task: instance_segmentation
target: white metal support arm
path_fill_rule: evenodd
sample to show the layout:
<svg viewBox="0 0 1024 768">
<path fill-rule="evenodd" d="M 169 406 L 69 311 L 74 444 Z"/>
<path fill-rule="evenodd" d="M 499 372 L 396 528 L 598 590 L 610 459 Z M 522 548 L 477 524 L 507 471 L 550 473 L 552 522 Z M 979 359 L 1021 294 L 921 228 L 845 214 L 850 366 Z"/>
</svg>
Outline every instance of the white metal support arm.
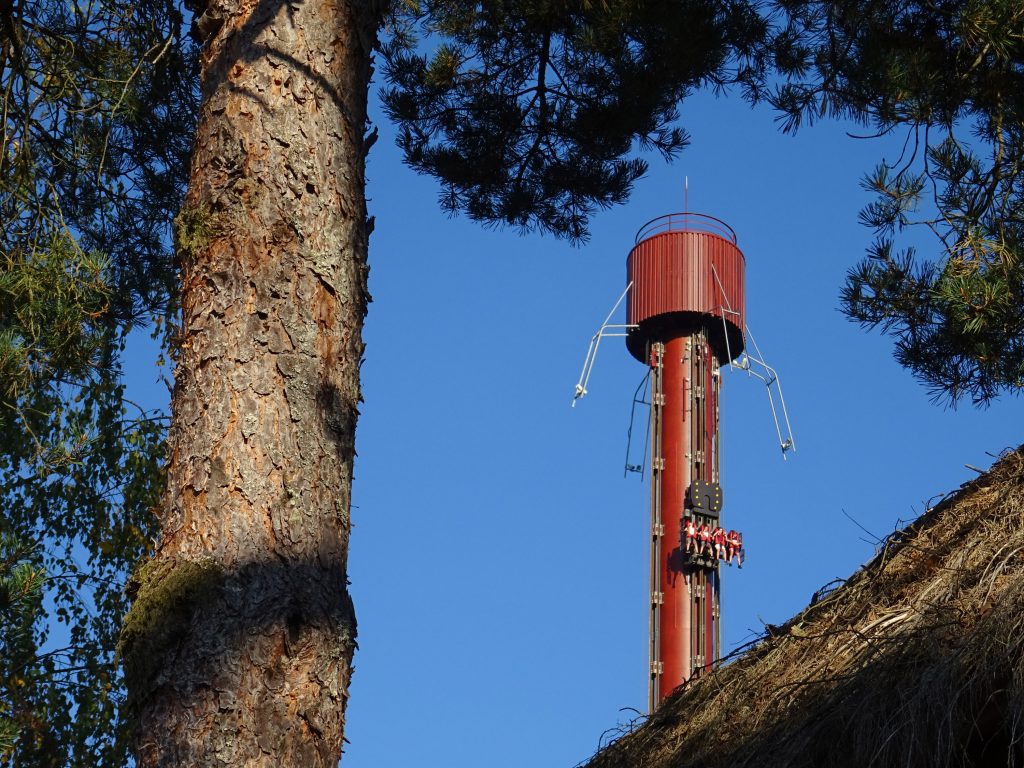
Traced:
<svg viewBox="0 0 1024 768">
<path fill-rule="evenodd" d="M 760 379 L 765 385 L 781 451 L 784 459 L 789 451 L 795 451 L 796 447 L 783 394 L 780 380 L 776 371 L 763 360 L 763 356 L 748 326 L 745 330 L 745 334 L 756 352 L 756 357 L 745 351 L 737 362 L 730 362 L 730 367 L 746 371 L 750 375 Z M 773 391 L 773 385 L 778 396 L 780 408 L 776 407 Z M 755 365 L 761 370 L 755 370 Z"/>
<path fill-rule="evenodd" d="M 611 324 L 611 319 L 632 287 L 631 281 L 616 302 L 600 327 L 590 340 L 582 371 L 576 386 L 572 404 L 574 408 L 576 401 L 587 394 L 587 386 L 594 365 L 601 340 L 605 337 L 620 337 L 627 336 L 629 331 L 638 326 L 623 324 Z"/>
</svg>

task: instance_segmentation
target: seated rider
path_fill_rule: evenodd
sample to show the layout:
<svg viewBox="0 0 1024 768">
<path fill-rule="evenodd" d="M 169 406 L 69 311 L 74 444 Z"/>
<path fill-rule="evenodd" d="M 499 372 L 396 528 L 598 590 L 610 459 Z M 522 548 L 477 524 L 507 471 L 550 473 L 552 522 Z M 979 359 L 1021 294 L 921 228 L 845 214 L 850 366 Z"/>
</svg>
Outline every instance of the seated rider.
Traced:
<svg viewBox="0 0 1024 768">
<path fill-rule="evenodd" d="M 706 524 L 702 523 L 701 524 L 698 530 L 698 534 L 700 541 L 700 545 L 699 554 L 709 554 L 711 550 L 711 534 L 710 530 Z"/>
<path fill-rule="evenodd" d="M 726 560 L 730 565 L 734 557 L 737 557 L 739 552 L 740 544 L 737 531 L 731 528 L 726 537 Z"/>
<path fill-rule="evenodd" d="M 697 528 L 692 517 L 685 517 L 683 530 L 685 543 L 685 552 L 697 552 L 698 543 L 697 536 Z"/>
<path fill-rule="evenodd" d="M 721 526 L 716 526 L 712 534 L 712 538 L 714 545 L 714 554 L 716 559 L 721 560 L 725 558 L 726 540 L 725 530 Z"/>
<path fill-rule="evenodd" d="M 731 545 L 739 568 L 742 568 L 742 563 L 744 552 L 742 540 L 742 535 L 737 531 L 732 531 L 731 534 L 735 537 Z"/>
</svg>

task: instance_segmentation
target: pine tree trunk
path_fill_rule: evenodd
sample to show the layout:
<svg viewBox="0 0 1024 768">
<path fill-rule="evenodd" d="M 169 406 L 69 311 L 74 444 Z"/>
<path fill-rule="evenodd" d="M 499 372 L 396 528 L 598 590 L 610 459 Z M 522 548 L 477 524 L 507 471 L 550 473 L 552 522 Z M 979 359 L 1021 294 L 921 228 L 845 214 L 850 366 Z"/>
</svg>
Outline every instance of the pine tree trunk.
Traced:
<svg viewBox="0 0 1024 768">
<path fill-rule="evenodd" d="M 204 40 L 201 113 L 187 199 L 175 226 L 182 267 L 183 328 L 172 403 L 167 490 L 161 512 L 161 537 L 156 555 L 133 578 L 134 606 L 126 618 L 120 648 L 129 689 L 128 706 L 135 721 L 138 766 L 335 766 L 340 756 L 355 623 L 346 580 L 350 493 L 362 350 L 361 329 L 367 303 L 367 224 L 364 191 L 364 137 L 368 83 L 379 13 L 375 0 L 215 1 L 198 12 L 194 32 Z"/>
</svg>

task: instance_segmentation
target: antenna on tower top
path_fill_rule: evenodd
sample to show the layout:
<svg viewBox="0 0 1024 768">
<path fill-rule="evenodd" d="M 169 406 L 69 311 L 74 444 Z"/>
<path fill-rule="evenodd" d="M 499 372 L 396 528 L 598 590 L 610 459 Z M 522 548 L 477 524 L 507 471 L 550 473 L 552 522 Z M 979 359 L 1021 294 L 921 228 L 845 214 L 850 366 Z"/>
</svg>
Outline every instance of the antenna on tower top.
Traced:
<svg viewBox="0 0 1024 768">
<path fill-rule="evenodd" d="M 688 198 L 688 176 L 684 176 L 684 226 L 688 227 L 689 219 L 688 215 L 689 211 Z"/>
</svg>

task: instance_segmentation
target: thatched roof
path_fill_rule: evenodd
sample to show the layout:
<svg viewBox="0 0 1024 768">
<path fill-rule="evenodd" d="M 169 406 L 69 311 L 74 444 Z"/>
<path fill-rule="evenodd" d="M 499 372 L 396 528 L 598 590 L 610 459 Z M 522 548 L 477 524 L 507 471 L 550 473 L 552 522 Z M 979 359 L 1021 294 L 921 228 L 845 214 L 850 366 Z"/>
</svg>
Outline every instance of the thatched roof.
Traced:
<svg viewBox="0 0 1024 768">
<path fill-rule="evenodd" d="M 681 688 L 639 728 L 604 749 L 587 764 L 587 768 L 865 767 L 1024 766 L 1024 446 L 1002 457 L 991 470 L 956 491 L 887 541 L 875 557 L 837 589 L 817 598 L 810 606 L 721 668 Z"/>
</svg>

